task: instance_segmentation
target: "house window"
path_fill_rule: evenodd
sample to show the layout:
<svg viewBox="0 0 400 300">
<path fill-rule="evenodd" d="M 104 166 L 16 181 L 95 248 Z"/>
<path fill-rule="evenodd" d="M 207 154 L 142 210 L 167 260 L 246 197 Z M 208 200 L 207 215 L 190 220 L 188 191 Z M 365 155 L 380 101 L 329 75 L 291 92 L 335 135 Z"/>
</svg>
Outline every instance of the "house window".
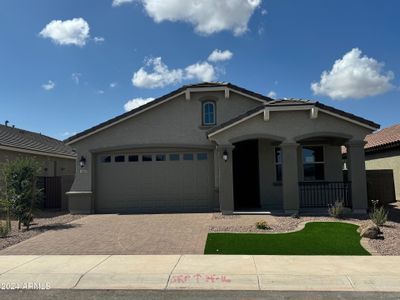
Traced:
<svg viewBox="0 0 400 300">
<path fill-rule="evenodd" d="M 324 172 L 324 155 L 323 146 L 303 146 L 302 150 L 303 162 L 304 181 L 316 181 L 325 179 Z"/>
<path fill-rule="evenodd" d="M 179 161 L 180 159 L 180 155 L 178 154 L 169 154 L 169 160 L 172 161 Z"/>
<path fill-rule="evenodd" d="M 282 153 L 281 148 L 275 148 L 275 177 L 277 182 L 281 182 L 282 180 Z"/>
<path fill-rule="evenodd" d="M 165 154 L 157 154 L 156 157 L 156 161 L 165 161 L 166 159 L 166 158 Z"/>
<path fill-rule="evenodd" d="M 137 155 L 129 155 L 128 157 L 128 161 L 131 162 L 138 162 L 139 160 L 139 156 Z"/>
<path fill-rule="evenodd" d="M 197 153 L 197 160 L 201 161 L 202 160 L 207 160 L 208 158 L 208 154 L 206 153 Z"/>
<path fill-rule="evenodd" d="M 111 156 L 109 155 L 105 155 L 107 156 L 102 156 L 101 158 L 101 162 L 104 163 L 110 163 L 111 161 Z"/>
<path fill-rule="evenodd" d="M 215 102 L 209 101 L 205 101 L 207 102 L 203 102 L 203 125 L 214 125 L 216 124 L 215 115 Z"/>
<path fill-rule="evenodd" d="M 125 156 L 123 155 L 117 155 L 116 157 L 115 155 L 114 161 L 117 162 L 124 162 L 125 160 Z"/>
<path fill-rule="evenodd" d="M 143 155 L 142 157 L 142 161 L 145 162 L 151 162 L 152 160 L 152 155 Z"/>
<path fill-rule="evenodd" d="M 191 153 L 186 153 L 184 154 L 183 155 L 183 160 L 193 160 L 194 158 L 193 154 Z"/>
</svg>

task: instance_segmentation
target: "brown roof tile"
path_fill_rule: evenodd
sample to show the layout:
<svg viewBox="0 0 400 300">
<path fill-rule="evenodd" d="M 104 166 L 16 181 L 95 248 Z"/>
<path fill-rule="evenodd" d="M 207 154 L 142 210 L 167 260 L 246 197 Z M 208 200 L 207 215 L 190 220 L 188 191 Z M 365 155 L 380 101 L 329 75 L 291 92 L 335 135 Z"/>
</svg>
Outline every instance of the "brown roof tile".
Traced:
<svg viewBox="0 0 400 300">
<path fill-rule="evenodd" d="M 397 124 L 390 127 L 384 128 L 376 132 L 366 136 L 366 140 L 367 144 L 366 143 L 365 148 L 368 152 L 373 150 L 384 146 L 388 146 L 400 143 L 400 124 Z"/>
</svg>

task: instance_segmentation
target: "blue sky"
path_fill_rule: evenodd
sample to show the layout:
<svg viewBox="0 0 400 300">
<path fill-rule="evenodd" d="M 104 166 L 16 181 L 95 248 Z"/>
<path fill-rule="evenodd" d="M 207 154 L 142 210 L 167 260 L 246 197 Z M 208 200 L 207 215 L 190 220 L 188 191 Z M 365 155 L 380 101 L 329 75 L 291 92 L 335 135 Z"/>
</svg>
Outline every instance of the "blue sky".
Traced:
<svg viewBox="0 0 400 300">
<path fill-rule="evenodd" d="M 228 81 L 251 90 L 281 98 L 303 98 L 317 100 L 372 120 L 385 127 L 399 122 L 400 100 L 400 2 L 395 0 L 378 1 L 352 0 L 321 1 L 317 0 L 294 1 L 284 0 L 186 0 L 98 0 L 94 1 L 72 0 L 1 0 L 0 8 L 0 123 L 8 120 L 17 127 L 39 132 L 61 139 L 95 125 L 142 103 L 171 91 L 185 84 L 205 80 Z M 211 52 L 221 50 L 210 57 Z"/>
</svg>

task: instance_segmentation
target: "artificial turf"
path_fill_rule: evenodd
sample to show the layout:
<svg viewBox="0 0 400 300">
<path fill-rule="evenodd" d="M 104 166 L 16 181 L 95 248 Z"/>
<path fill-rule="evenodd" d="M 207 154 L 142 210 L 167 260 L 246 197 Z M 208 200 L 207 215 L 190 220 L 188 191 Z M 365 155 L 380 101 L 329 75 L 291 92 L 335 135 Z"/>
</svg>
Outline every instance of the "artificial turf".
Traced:
<svg viewBox="0 0 400 300">
<path fill-rule="evenodd" d="M 206 244 L 204 254 L 237 254 L 260 255 L 371 255 L 360 244 L 360 237 L 356 230 L 358 226 L 351 224 L 336 222 L 314 222 L 306 224 L 304 229 L 297 232 L 273 234 L 243 233 L 209 233 Z"/>
</svg>

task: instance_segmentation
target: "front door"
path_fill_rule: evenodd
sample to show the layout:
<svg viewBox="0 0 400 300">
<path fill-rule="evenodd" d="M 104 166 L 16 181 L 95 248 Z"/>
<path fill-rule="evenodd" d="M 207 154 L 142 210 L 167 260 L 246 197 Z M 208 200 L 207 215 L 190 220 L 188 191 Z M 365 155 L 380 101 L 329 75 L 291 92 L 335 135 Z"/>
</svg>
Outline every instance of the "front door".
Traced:
<svg viewBox="0 0 400 300">
<path fill-rule="evenodd" d="M 233 151 L 233 170 L 234 192 L 234 206 L 235 210 L 251 209 L 260 207 L 259 177 L 259 169 L 258 146 L 258 140 L 248 140 L 234 144 L 235 147 Z"/>
</svg>

